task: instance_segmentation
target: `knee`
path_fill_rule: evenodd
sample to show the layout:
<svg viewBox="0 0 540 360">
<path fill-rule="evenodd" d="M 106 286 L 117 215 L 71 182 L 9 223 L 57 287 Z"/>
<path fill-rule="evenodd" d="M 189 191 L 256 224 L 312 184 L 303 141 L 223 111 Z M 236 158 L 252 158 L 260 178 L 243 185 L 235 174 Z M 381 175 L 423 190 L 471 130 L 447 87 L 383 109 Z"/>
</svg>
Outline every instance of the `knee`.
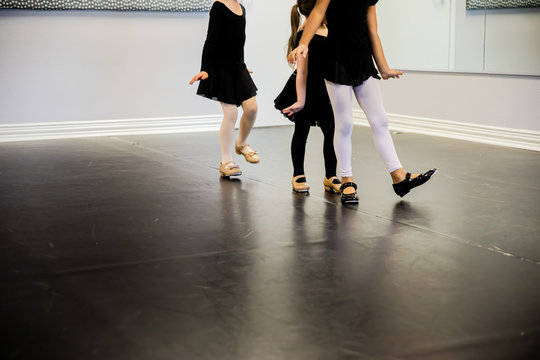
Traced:
<svg viewBox="0 0 540 360">
<path fill-rule="evenodd" d="M 353 121 L 352 117 L 348 116 L 345 116 L 338 119 L 336 116 L 335 129 L 335 135 L 342 136 L 347 136 L 351 134 L 352 134 L 353 126 Z"/>
<path fill-rule="evenodd" d="M 244 109 L 244 115 L 250 118 L 255 118 L 257 114 L 257 110 L 258 110 L 256 106 L 254 108 Z"/>
<path fill-rule="evenodd" d="M 238 110 L 236 109 L 230 109 L 224 113 L 224 120 L 227 121 L 232 122 L 236 122 L 238 115 Z"/>
<path fill-rule="evenodd" d="M 243 105 L 243 114 L 248 117 L 252 118 L 256 117 L 258 110 L 258 106 L 255 102 L 248 105 L 247 103 L 244 107 Z"/>
<path fill-rule="evenodd" d="M 221 128 L 222 130 L 226 129 L 233 130 L 235 126 L 237 118 L 232 116 L 224 116 L 223 120 L 222 121 Z"/>
<path fill-rule="evenodd" d="M 238 114 L 238 110 L 236 106 L 235 105 L 222 103 L 222 106 L 224 118 L 225 121 L 229 121 L 233 120 L 236 121 Z"/>
<path fill-rule="evenodd" d="M 385 132 L 389 131 L 389 126 L 388 117 L 386 116 L 382 116 L 382 115 L 371 119 L 370 122 L 373 131 L 378 132 Z"/>
</svg>

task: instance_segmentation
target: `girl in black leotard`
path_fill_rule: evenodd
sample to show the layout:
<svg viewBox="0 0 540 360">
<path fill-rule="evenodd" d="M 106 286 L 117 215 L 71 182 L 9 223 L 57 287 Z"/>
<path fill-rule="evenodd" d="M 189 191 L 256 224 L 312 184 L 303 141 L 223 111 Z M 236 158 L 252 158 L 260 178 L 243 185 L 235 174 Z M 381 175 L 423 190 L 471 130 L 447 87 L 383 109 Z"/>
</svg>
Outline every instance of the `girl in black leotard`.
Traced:
<svg viewBox="0 0 540 360">
<path fill-rule="evenodd" d="M 295 128 L 291 143 L 291 153 L 293 168 L 292 189 L 297 192 L 306 192 L 310 189 L 304 173 L 304 160 L 307 138 L 311 126 L 320 126 L 324 136 L 323 152 L 325 164 L 325 174 L 323 185 L 326 191 L 339 192 L 341 182 L 336 176 L 336 157 L 333 144 L 334 126 L 334 116 L 324 81 L 323 72 L 326 62 L 326 38 L 328 31 L 325 25 L 321 24 L 310 44 L 310 52 L 309 59 L 301 58 L 297 64 L 296 90 L 297 96 L 297 102 L 286 108 L 282 112 L 295 122 Z M 291 13 L 291 25 L 292 33 L 289 41 L 288 52 L 292 51 L 298 44 L 303 31 L 300 25 L 300 14 L 307 17 L 315 5 L 316 0 L 297 0 L 297 4 L 293 6 Z"/>
<path fill-rule="evenodd" d="M 352 174 L 351 157 L 351 139 L 353 124 L 351 94 L 354 94 L 365 113 L 370 124 L 377 149 L 385 161 L 392 179 L 394 191 L 401 197 L 407 194 L 411 189 L 428 181 L 437 170 L 433 169 L 421 175 L 408 173 L 403 169 L 396 153 L 392 139 L 388 130 L 388 118 L 383 106 L 379 87 L 376 79 L 380 79 L 373 64 L 373 57 L 383 79 L 399 78 L 403 72 L 391 69 L 386 62 L 378 34 L 375 5 L 379 0 L 318 0 L 308 19 L 300 44 L 290 55 L 289 61 L 293 61 L 297 57 L 307 56 L 308 46 L 313 36 L 325 17 L 328 24 L 328 61 L 325 74 L 327 88 L 334 112 L 336 128 L 334 138 L 334 145 L 342 178 L 341 199 L 343 203 L 352 204 L 358 203 L 356 188 Z"/>
<path fill-rule="evenodd" d="M 256 151 L 252 150 L 247 143 L 247 139 L 256 119 L 257 108 L 256 95 L 257 89 L 244 62 L 245 29 L 246 25 L 245 8 L 235 0 L 216 0 L 211 9 L 207 38 L 203 50 L 201 70 L 190 82 L 201 81 L 197 90 L 197 94 L 220 102 L 224 115 L 220 130 L 220 138 L 222 157 L 219 167 L 220 174 L 225 177 L 241 175 L 241 170 L 233 161 L 233 140 L 234 128 L 238 114 L 237 108 L 241 105 L 243 109 L 243 113 L 240 123 L 238 139 L 234 144 L 236 153 L 244 156 L 249 163 L 258 163 L 260 159 Z"/>
</svg>

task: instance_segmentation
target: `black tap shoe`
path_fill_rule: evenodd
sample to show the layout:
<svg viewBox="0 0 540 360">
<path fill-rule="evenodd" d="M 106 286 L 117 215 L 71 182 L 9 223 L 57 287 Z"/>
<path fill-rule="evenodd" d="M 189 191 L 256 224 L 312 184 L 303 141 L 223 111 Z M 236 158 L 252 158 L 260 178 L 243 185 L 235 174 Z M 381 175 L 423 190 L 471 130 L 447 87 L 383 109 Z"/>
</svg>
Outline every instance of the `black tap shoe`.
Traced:
<svg viewBox="0 0 540 360">
<path fill-rule="evenodd" d="M 415 178 L 411 179 L 411 174 L 409 173 L 406 174 L 406 178 L 402 181 L 396 184 L 393 184 L 393 188 L 395 192 L 398 196 L 402 197 L 408 194 L 410 190 L 425 183 L 436 173 L 437 169 L 432 169 L 422 174 Z"/>
<path fill-rule="evenodd" d="M 352 182 L 347 182 L 342 184 L 340 188 L 341 194 L 341 202 L 344 204 L 358 204 L 359 200 L 356 192 L 357 188 L 356 184 Z M 342 191 L 347 188 L 352 186 L 355 190 L 355 192 L 350 194 L 346 194 Z"/>
</svg>

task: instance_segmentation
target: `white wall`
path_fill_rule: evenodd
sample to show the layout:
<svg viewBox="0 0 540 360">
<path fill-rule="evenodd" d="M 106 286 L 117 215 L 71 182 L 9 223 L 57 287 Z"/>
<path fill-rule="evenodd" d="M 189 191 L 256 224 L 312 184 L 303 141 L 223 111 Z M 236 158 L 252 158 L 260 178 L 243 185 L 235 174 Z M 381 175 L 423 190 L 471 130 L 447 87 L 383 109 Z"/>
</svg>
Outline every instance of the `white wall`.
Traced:
<svg viewBox="0 0 540 360">
<path fill-rule="evenodd" d="M 427 0 L 419 1 L 417 5 L 406 6 L 402 0 L 382 0 L 377 7 L 379 30 L 389 65 L 394 67 L 416 70 L 412 71 L 405 70 L 405 76 L 399 80 L 381 81 L 386 110 L 392 114 L 491 126 L 540 131 L 540 76 L 513 76 L 492 74 L 533 74 L 537 72 L 540 43 L 538 23 L 540 9 L 485 10 L 465 11 L 466 0 L 437 1 Z M 431 72 L 418 70 L 436 70 L 449 72 Z"/>
<path fill-rule="evenodd" d="M 248 18 L 247 31 L 247 38 L 245 52 L 246 63 L 253 72 L 252 76 L 258 88 L 259 115 L 257 121 L 258 125 L 274 125 L 291 124 L 274 107 L 273 100 L 281 90 L 292 71 L 286 61 L 286 45 L 290 35 L 290 8 L 295 4 L 296 0 L 243 0 L 247 11 Z"/>
<path fill-rule="evenodd" d="M 199 69 L 202 46 L 206 35 L 208 14 L 184 13 L 52 12 L 0 10 L 0 124 L 48 123 L 74 121 L 217 115 L 221 112 L 219 104 L 195 95 L 196 88 L 186 83 Z M 411 71 L 399 80 L 381 81 L 387 112 L 395 114 L 540 131 L 539 110 L 540 78 Z M 284 60 L 284 46 L 289 34 L 289 13 L 294 0 L 245 0 L 248 18 L 246 52 L 246 61 L 259 88 L 259 110 L 258 126 L 288 124 L 273 107 L 273 99 L 291 72 Z M 379 27 L 394 26 L 380 18 Z"/>
<path fill-rule="evenodd" d="M 188 81 L 199 71 L 201 54 L 208 22 L 208 13 L 179 13 L 54 11 L 2 10 L 0 14 L 0 124 L 13 124 L 189 116 L 220 114 L 221 110 L 217 103 L 195 95 L 196 86 L 189 86 Z M 257 1 L 245 0 L 248 18 L 246 52 L 246 61 L 260 90 L 259 95 L 260 110 L 258 126 L 285 123 L 273 108 L 272 100 L 290 71 L 283 60 L 284 52 L 283 47 L 288 35 L 288 13 L 292 2 L 287 0 Z"/>
<path fill-rule="evenodd" d="M 527 130 L 540 131 L 540 78 L 478 74 L 418 72 L 409 70 L 401 79 L 381 81 L 385 107 L 388 113 L 395 114 L 491 126 L 504 127 Z"/>
</svg>

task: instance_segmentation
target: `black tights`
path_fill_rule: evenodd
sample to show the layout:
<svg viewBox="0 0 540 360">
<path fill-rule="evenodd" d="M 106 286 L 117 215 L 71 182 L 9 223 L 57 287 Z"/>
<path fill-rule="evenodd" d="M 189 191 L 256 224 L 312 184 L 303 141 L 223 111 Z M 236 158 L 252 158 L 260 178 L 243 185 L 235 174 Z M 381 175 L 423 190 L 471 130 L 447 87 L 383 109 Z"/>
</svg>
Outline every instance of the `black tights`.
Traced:
<svg viewBox="0 0 540 360">
<path fill-rule="evenodd" d="M 306 144 L 310 128 L 309 124 L 301 123 L 295 123 L 295 128 L 291 143 L 291 154 L 294 170 L 293 176 L 296 176 L 304 174 L 304 161 Z M 336 176 L 336 171 L 337 161 L 333 144 L 334 128 L 333 126 L 323 125 L 321 128 L 324 137 L 323 146 L 323 153 L 325 165 L 325 175 L 328 179 L 333 176 Z"/>
</svg>

